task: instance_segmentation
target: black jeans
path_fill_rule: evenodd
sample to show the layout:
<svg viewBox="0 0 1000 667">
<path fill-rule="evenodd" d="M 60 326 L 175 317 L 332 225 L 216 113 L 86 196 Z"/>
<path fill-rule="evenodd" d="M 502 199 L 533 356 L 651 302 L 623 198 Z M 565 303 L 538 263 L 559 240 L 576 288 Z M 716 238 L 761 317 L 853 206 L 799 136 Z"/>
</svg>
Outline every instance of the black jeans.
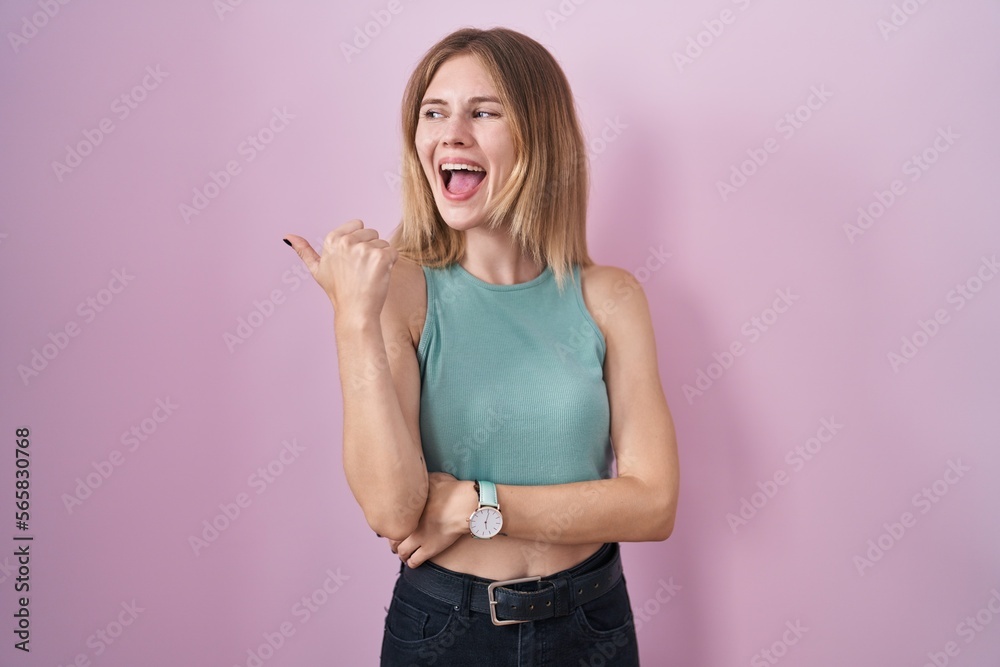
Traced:
<svg viewBox="0 0 1000 667">
<path fill-rule="evenodd" d="M 601 596 L 578 607 L 567 616 L 503 626 L 494 626 L 489 615 L 438 600 L 413 587 L 401 577 L 397 579 L 385 622 L 380 665 L 386 667 L 458 666 L 463 667 L 635 667 L 639 665 L 634 623 L 624 575 L 613 588 Z M 569 570 L 574 574 L 583 574 L 610 557 L 618 557 L 618 545 L 610 542 L 588 559 Z M 419 567 L 431 567 L 461 578 L 472 576 L 451 571 L 427 561 Z M 476 581 L 490 581 L 472 577 Z"/>
</svg>

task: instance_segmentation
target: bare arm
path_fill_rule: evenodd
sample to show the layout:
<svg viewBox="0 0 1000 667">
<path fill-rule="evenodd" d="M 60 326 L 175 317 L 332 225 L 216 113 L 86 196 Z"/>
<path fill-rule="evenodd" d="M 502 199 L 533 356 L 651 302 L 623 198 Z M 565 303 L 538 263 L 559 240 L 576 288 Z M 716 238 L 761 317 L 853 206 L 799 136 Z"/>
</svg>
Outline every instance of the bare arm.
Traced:
<svg viewBox="0 0 1000 667">
<path fill-rule="evenodd" d="M 415 530 L 427 498 L 428 478 L 419 436 L 419 371 L 405 313 L 413 291 L 413 266 L 398 262 L 396 251 L 372 229 L 365 229 L 360 221 L 352 221 L 331 232 L 324 242 L 323 257 L 319 257 L 302 237 L 287 235 L 315 278 L 327 292 L 334 307 L 334 324 L 344 408 L 343 464 L 347 481 L 370 526 L 380 536 L 401 539 Z"/>
<path fill-rule="evenodd" d="M 593 304 L 587 303 L 604 330 L 607 345 L 605 376 L 611 410 L 611 433 L 618 470 L 618 478 L 547 486 L 497 486 L 506 535 L 546 543 L 569 544 L 622 541 L 658 541 L 667 539 L 673 531 L 679 490 L 679 465 L 674 425 L 659 378 L 655 341 L 648 305 L 642 288 L 630 273 L 610 267 L 601 267 L 592 287 Z"/>
<path fill-rule="evenodd" d="M 414 433 L 414 407 L 419 405 L 419 375 L 408 368 L 416 363 L 409 335 L 404 331 L 405 341 L 398 335 L 390 337 L 388 348 L 398 354 L 389 355 L 381 324 L 377 322 L 335 322 L 344 409 L 343 463 L 347 481 L 369 524 L 376 533 L 385 537 L 406 536 L 416 528 L 427 494 L 427 473 L 421 450 L 418 432 Z M 398 389 L 391 370 L 400 367 Z M 410 413 L 409 420 L 401 405 L 401 399 L 406 400 Z"/>
</svg>

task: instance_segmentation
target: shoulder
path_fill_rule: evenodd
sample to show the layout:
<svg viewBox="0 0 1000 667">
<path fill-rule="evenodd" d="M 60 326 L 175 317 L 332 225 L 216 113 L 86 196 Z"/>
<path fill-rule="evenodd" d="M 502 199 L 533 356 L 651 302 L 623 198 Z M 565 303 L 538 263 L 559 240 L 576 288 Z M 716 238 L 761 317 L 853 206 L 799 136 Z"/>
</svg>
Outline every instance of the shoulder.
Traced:
<svg viewBox="0 0 1000 667">
<path fill-rule="evenodd" d="M 640 283 L 631 272 L 615 266 L 594 264 L 587 267 L 581 267 L 580 274 L 581 290 L 586 307 L 606 338 L 616 337 L 638 326 L 644 326 L 649 320 L 649 309 L 644 291 Z"/>
<path fill-rule="evenodd" d="M 414 347 L 418 344 L 423 328 L 427 307 L 426 281 L 421 265 L 400 255 L 391 270 L 388 292 L 382 314 L 383 325 L 392 329 L 392 334 L 386 333 L 387 343 L 391 334 L 394 338 L 397 332 L 407 332 Z"/>
<path fill-rule="evenodd" d="M 633 288 L 641 288 L 638 282 L 631 272 L 615 266 L 593 264 L 580 269 L 581 281 L 585 290 L 589 290 L 598 296 L 609 296 L 617 291 L 621 293 L 622 285 L 627 285 Z"/>
</svg>

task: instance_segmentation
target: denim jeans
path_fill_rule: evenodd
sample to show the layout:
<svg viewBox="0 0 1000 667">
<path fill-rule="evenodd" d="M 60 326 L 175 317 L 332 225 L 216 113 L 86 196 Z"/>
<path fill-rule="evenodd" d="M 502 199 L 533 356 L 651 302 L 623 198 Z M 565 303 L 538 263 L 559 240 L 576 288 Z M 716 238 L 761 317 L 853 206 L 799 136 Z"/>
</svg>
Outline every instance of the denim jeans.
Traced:
<svg viewBox="0 0 1000 667">
<path fill-rule="evenodd" d="M 387 667 L 459 666 L 464 667 L 635 667 L 639 665 L 634 623 L 624 575 L 614 587 L 601 596 L 578 607 L 566 616 L 503 626 L 494 626 L 489 615 L 438 600 L 413 587 L 401 577 L 397 579 L 385 621 L 380 666 Z M 452 572 L 428 561 L 419 567 L 430 567 Z"/>
</svg>

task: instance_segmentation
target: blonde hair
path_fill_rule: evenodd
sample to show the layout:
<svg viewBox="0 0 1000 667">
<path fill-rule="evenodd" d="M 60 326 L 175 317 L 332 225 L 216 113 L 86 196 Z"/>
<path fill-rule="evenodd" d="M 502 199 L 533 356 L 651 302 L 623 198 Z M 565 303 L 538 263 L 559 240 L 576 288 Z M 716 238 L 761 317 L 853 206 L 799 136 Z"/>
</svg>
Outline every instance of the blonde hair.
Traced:
<svg viewBox="0 0 1000 667">
<path fill-rule="evenodd" d="M 451 229 L 441 217 L 415 147 L 415 136 L 422 99 L 440 65 L 454 56 L 469 54 L 476 56 L 493 81 L 510 122 L 515 152 L 515 166 L 487 216 L 486 227 L 499 230 L 507 222 L 509 232 L 526 255 L 551 267 L 561 292 L 572 265 L 592 266 L 586 244 L 586 220 L 589 183 L 587 156 L 570 86 L 559 64 L 544 46 L 527 36 L 504 27 L 487 30 L 467 28 L 451 33 L 429 49 L 410 76 L 402 101 L 402 222 L 389 240 L 402 256 L 431 267 L 445 267 L 461 259 L 465 251 L 465 233 Z"/>
</svg>

